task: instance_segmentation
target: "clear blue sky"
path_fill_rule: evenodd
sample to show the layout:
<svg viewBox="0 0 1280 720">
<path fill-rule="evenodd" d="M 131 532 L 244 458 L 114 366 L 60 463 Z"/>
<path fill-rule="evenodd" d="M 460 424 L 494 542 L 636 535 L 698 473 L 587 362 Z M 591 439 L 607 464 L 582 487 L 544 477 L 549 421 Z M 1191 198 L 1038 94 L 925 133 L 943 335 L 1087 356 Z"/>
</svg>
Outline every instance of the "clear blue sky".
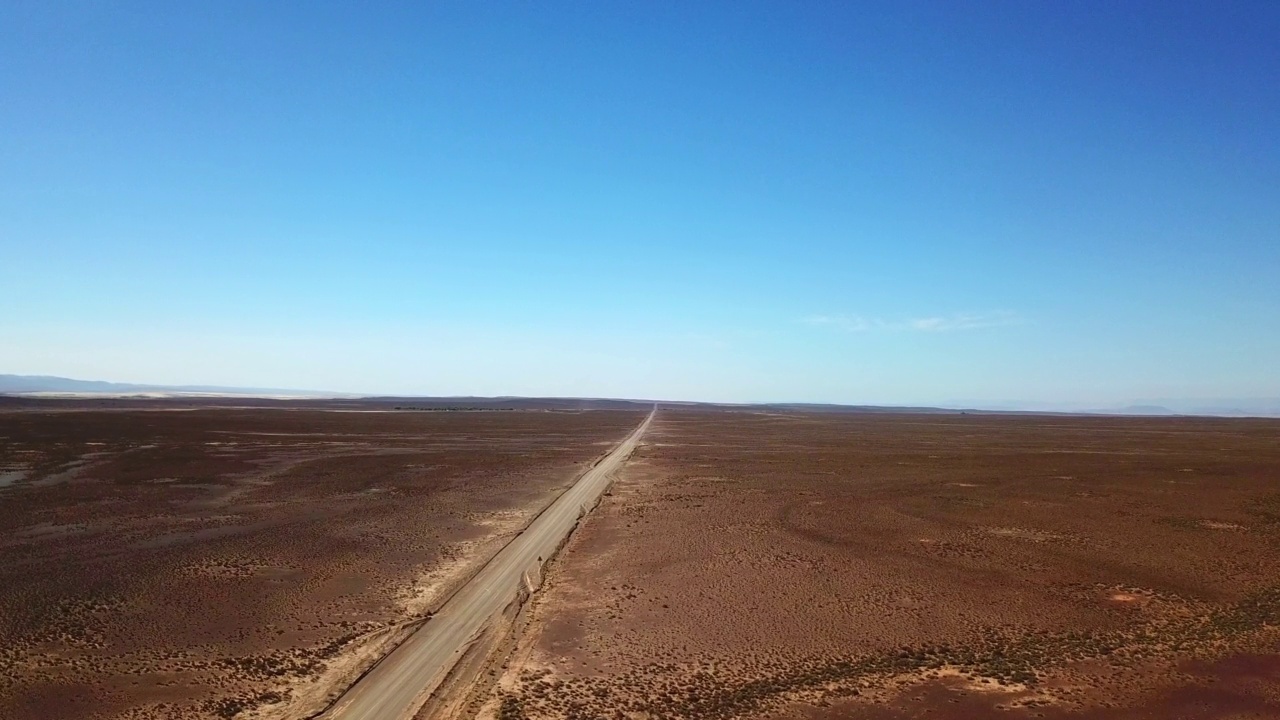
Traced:
<svg viewBox="0 0 1280 720">
<path fill-rule="evenodd" d="M 778 400 L 889 403 L 1024 400 L 1112 404 L 1147 397 L 1280 397 L 1280 2 L 797 2 L 607 3 L 17 2 L 0 4 L 0 371 L 126 381 L 291 387 L 386 393 L 595 395 L 738 401 Z"/>
</svg>

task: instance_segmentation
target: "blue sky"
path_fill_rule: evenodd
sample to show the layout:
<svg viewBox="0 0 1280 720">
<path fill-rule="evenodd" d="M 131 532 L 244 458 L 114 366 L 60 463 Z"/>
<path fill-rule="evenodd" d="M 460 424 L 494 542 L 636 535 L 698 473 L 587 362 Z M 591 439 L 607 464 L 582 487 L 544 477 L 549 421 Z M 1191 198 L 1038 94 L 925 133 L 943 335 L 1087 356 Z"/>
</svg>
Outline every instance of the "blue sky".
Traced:
<svg viewBox="0 0 1280 720">
<path fill-rule="evenodd" d="M 1125 403 L 1141 397 L 1280 397 L 1280 5 L 1275 3 L 1081 2 L 400 3 L 134 3 L 15 1 L 0 9 L 0 371 L 124 381 L 291 387 L 379 393 L 592 395 L 735 401 Z"/>
</svg>

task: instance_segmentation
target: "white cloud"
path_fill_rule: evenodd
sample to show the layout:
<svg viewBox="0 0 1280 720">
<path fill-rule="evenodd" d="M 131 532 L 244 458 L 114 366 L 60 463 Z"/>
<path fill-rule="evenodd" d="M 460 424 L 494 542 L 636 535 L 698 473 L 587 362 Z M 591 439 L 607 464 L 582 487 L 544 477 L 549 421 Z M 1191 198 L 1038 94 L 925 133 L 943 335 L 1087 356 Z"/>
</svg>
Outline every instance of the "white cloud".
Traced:
<svg viewBox="0 0 1280 720">
<path fill-rule="evenodd" d="M 962 313 L 895 320 L 888 320 L 858 316 L 834 315 L 817 315 L 804 318 L 801 322 L 816 327 L 823 327 L 846 332 L 862 332 L 872 330 L 910 331 L 921 332 L 947 332 L 997 327 L 1021 324 L 1023 320 L 1018 314 L 1010 311 L 1000 311 L 988 313 Z"/>
<path fill-rule="evenodd" d="M 1023 323 L 1022 318 L 1015 313 L 1007 311 L 1001 311 L 992 313 L 981 314 L 963 313 L 941 316 L 910 319 L 907 323 L 910 329 L 928 332 L 939 332 L 976 329 L 1014 325 Z"/>
</svg>

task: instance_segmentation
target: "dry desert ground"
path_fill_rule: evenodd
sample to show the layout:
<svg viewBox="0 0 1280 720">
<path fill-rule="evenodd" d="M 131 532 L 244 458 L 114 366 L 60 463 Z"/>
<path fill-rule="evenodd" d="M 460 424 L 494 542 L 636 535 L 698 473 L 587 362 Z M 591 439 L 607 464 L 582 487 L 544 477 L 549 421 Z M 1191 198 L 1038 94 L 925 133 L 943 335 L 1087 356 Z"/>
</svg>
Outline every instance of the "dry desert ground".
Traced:
<svg viewBox="0 0 1280 720">
<path fill-rule="evenodd" d="M 770 718 L 799 720 L 940 718 L 1171 719 L 1280 718 L 1280 422 L 1259 420 L 905 414 L 901 415 L 663 411 L 611 491 L 551 565 L 544 588 L 525 609 L 520 640 L 473 706 L 496 718 Z"/>
<path fill-rule="evenodd" d="M 805 412 L 665 406 L 604 498 L 545 569 L 542 586 L 515 616 L 513 632 L 452 709 L 488 720 L 769 718 L 776 720 L 1034 718 L 1093 720 L 1280 718 L 1280 420 Z M 533 516 L 639 424 L 648 409 L 472 412 L 317 407 L 303 403 L 258 408 L 118 402 L 98 408 L 51 401 L 0 407 L 0 718 L 300 718 L 312 715 L 415 628 Z"/>
<path fill-rule="evenodd" d="M 54 401 L 0 408 L 0 717 L 9 720 L 71 720 L 77 718 L 305 718 L 426 617 L 459 582 L 599 456 L 633 430 L 645 412 L 335 412 L 305 407 L 174 409 L 164 403 L 109 402 L 106 409 L 85 410 Z"/>
</svg>

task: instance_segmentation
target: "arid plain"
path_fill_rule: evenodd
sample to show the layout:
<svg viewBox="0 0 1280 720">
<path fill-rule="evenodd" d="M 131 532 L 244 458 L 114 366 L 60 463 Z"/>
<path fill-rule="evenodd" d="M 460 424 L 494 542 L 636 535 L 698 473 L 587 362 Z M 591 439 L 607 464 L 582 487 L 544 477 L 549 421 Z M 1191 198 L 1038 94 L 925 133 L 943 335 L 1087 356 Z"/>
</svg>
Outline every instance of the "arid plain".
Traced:
<svg viewBox="0 0 1280 720">
<path fill-rule="evenodd" d="M 907 413 L 836 413 L 664 406 L 608 492 L 546 569 L 541 588 L 515 617 L 514 630 L 454 709 L 481 718 L 768 718 L 805 720 L 998 717 L 1106 720 L 1280 718 L 1280 421 Z M 250 409 L 228 402 L 23 402 L 0 407 L 0 718 L 301 718 L 313 715 L 413 630 L 583 471 L 637 427 L 649 408 L 581 410 L 570 407 L 432 412 L 438 405 L 276 403 Z"/>
<path fill-rule="evenodd" d="M 548 571 L 545 587 L 524 610 L 522 637 L 475 705 L 485 717 L 516 718 L 1096 718 L 1280 718 L 1280 422 L 1260 420 L 963 415 L 663 411 L 610 493 L 580 527 Z"/>
<path fill-rule="evenodd" d="M 267 408 L 187 407 L 190 403 L 112 401 L 87 411 L 82 402 L 10 402 L 0 410 L 0 717 L 8 719 L 302 717 L 311 715 L 431 613 L 442 600 L 590 464 L 633 430 L 648 411 L 452 412 L 319 410 L 306 403 Z"/>
</svg>

